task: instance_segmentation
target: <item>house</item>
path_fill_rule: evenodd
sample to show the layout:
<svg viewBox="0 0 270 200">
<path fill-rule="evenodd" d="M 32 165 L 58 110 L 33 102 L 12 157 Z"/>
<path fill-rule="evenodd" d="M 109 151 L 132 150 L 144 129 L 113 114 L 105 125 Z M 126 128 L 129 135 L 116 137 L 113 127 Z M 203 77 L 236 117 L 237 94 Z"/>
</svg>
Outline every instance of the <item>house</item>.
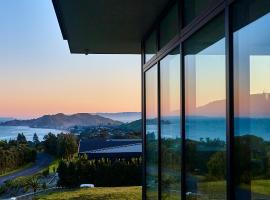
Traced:
<svg viewBox="0 0 270 200">
<path fill-rule="evenodd" d="M 88 157 L 88 159 L 98 159 L 102 158 L 109 159 L 125 159 L 138 158 L 142 157 L 142 140 L 132 139 L 109 139 L 105 140 L 99 139 L 90 139 L 88 140 L 81 140 L 79 144 L 79 148 L 78 153 L 80 155 L 84 155 L 85 153 Z"/>
<path fill-rule="evenodd" d="M 63 37 L 68 43 L 71 53 L 84 54 L 141 54 L 143 145 L 143 193 L 142 198 L 147 200 L 158 199 L 208 199 L 233 200 L 270 199 L 269 191 L 259 194 L 255 190 L 258 179 L 263 192 L 267 191 L 269 178 L 266 173 L 269 169 L 266 153 L 270 148 L 269 143 L 270 117 L 270 108 L 267 103 L 256 103 L 256 117 L 251 112 L 254 102 L 251 96 L 258 96 L 264 91 L 270 91 L 269 75 L 270 71 L 270 28 L 270 0 L 75 0 L 53 0 L 54 6 Z M 254 156 L 251 149 L 255 146 L 265 153 Z M 109 149 L 98 150 L 98 153 L 115 152 L 114 148 L 108 147 Z M 217 148 L 221 142 L 226 144 L 224 148 Z M 91 151 L 91 156 L 97 150 Z"/>
</svg>

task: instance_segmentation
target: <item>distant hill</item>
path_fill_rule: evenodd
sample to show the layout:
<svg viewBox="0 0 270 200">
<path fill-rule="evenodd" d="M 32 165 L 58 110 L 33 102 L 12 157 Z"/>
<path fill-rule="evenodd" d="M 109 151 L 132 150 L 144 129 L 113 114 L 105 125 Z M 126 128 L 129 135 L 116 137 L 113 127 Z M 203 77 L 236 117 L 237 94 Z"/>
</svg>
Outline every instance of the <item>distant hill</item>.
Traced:
<svg viewBox="0 0 270 200">
<path fill-rule="evenodd" d="M 139 112 L 119 112 L 117 113 L 95 113 L 95 114 L 103 117 L 110 118 L 110 119 L 120 121 L 125 123 L 134 121 L 140 119 L 141 119 L 141 113 Z"/>
<path fill-rule="evenodd" d="M 128 123 L 123 124 L 118 127 L 123 130 L 137 132 L 141 132 L 142 122 L 141 120 L 138 120 Z"/>
<path fill-rule="evenodd" d="M 12 118 L 10 118 L 0 117 L 0 123 L 3 122 L 9 121 L 14 119 Z"/>
<path fill-rule="evenodd" d="M 260 94 L 253 94 L 248 97 L 245 101 L 240 102 L 239 108 L 238 109 L 236 104 L 235 106 L 236 110 L 236 115 L 237 113 L 238 115 L 237 110 L 241 110 L 241 116 L 245 116 L 249 115 L 253 117 L 270 117 L 270 94 L 268 93 L 264 93 Z M 224 100 L 216 100 L 218 101 L 210 102 L 210 103 L 203 106 L 197 108 L 195 112 L 195 115 L 202 116 L 224 116 L 226 111 L 226 101 Z"/>
<path fill-rule="evenodd" d="M 95 126 L 104 125 L 108 126 L 110 125 L 114 126 L 117 125 L 117 126 L 122 124 L 122 122 L 116 121 L 111 119 L 96 115 L 85 113 L 80 113 L 71 115 L 67 115 L 60 113 L 59 114 L 53 115 L 45 115 L 41 117 L 36 119 L 26 120 L 13 120 L 0 123 L 1 126 L 28 126 L 32 128 L 45 128 L 58 129 L 62 129 L 64 130 L 70 128 L 74 126 Z"/>
<path fill-rule="evenodd" d="M 138 133 L 142 131 L 142 120 L 136 120 L 134 121 L 120 125 L 119 128 L 126 131 L 132 131 Z M 149 125 L 157 125 L 157 119 L 150 119 L 145 121 Z M 170 122 L 166 120 L 161 120 L 161 123 L 164 124 L 170 124 Z"/>
</svg>

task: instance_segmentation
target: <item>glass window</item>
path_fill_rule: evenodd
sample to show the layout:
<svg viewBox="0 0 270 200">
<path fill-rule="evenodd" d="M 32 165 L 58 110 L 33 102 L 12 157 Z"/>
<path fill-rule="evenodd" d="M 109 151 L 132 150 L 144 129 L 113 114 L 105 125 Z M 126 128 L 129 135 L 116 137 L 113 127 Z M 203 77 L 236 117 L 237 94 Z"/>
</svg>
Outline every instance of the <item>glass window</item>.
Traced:
<svg viewBox="0 0 270 200">
<path fill-rule="evenodd" d="M 237 162 L 235 162 L 236 186 L 236 199 L 242 200 L 259 199 L 270 199 L 270 30 L 269 26 L 270 22 L 270 1 L 265 1 L 255 0 L 253 1 L 239 0 L 233 5 L 233 25 L 234 31 L 233 35 L 234 47 L 234 83 L 235 123 L 235 155 Z"/>
<path fill-rule="evenodd" d="M 214 2 L 219 1 L 217 0 L 184 0 L 184 25 L 186 25 L 191 22 L 194 18 L 201 14 L 203 10 L 207 8 L 208 5 Z"/>
<path fill-rule="evenodd" d="M 157 107 L 158 109 L 157 100 L 157 66 L 154 66 L 146 72 L 145 76 L 145 80 L 146 88 L 145 86 L 146 110 L 146 166 L 146 195 L 148 200 L 157 200 L 158 194 L 158 122 Z"/>
<path fill-rule="evenodd" d="M 161 199 L 164 200 L 174 199 L 175 200 L 181 199 L 181 151 L 180 106 L 180 61 L 179 48 L 165 57 L 160 63 L 160 95 L 161 117 L 161 183 Z"/>
<path fill-rule="evenodd" d="M 179 26 L 178 23 L 178 5 L 176 2 L 173 7 L 170 9 L 168 13 L 162 21 L 161 20 L 160 27 L 160 46 L 161 48 L 167 44 L 173 37 L 177 35 Z"/>
<path fill-rule="evenodd" d="M 157 38 L 156 31 L 153 31 L 146 40 L 145 43 L 145 62 L 147 62 L 156 54 L 157 50 Z"/>
<path fill-rule="evenodd" d="M 187 40 L 184 44 L 185 83 L 186 113 L 185 127 L 186 129 L 186 184 L 187 190 L 186 192 L 188 200 L 198 199 L 211 200 L 226 200 L 226 106 L 226 73 L 225 50 L 224 27 L 224 14 L 212 21 L 201 30 Z"/>
</svg>

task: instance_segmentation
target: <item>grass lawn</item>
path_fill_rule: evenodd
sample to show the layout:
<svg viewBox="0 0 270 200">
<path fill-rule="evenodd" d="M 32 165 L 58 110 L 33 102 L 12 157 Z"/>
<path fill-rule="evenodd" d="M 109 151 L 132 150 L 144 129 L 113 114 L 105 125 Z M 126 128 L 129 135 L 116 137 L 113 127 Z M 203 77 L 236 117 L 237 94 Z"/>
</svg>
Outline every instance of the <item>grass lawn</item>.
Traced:
<svg viewBox="0 0 270 200">
<path fill-rule="evenodd" d="M 251 184 L 252 192 L 259 194 L 268 195 L 270 196 L 270 180 L 253 180 Z"/>
<path fill-rule="evenodd" d="M 21 171 L 27 168 L 32 166 L 34 163 L 29 163 L 27 164 L 22 166 L 12 171 L 10 171 L 4 174 L 1 174 L 0 177 L 1 177 L 14 173 Z"/>
<path fill-rule="evenodd" d="M 54 169 L 57 170 L 57 167 L 58 169 L 60 159 L 56 158 L 54 158 L 50 164 L 39 171 L 38 173 L 42 173 L 44 170 L 49 169 L 49 173 L 51 174 L 54 173 Z"/>
<path fill-rule="evenodd" d="M 39 196 L 34 198 L 36 200 L 141 200 L 141 187 L 137 186 L 135 187 L 109 187 L 97 188 L 81 189 L 67 190 L 59 192 L 54 192 L 44 195 Z"/>
<path fill-rule="evenodd" d="M 57 170 L 57 167 L 58 169 L 60 159 L 54 159 L 49 166 L 49 173 L 54 173 L 54 169 Z"/>
</svg>

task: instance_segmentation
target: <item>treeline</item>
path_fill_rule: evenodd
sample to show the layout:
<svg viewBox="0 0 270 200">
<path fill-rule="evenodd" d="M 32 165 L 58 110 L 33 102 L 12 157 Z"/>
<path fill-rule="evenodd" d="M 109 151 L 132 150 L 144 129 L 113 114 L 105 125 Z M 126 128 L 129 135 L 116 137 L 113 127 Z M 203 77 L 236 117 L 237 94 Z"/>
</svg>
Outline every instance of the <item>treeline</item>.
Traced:
<svg viewBox="0 0 270 200">
<path fill-rule="evenodd" d="M 45 140 L 42 143 L 44 150 L 47 153 L 57 157 L 66 159 L 70 160 L 74 155 L 74 154 L 78 152 L 78 142 L 76 136 L 75 136 L 72 134 L 63 134 L 63 133 L 56 135 L 50 133 L 46 135 L 45 135 L 43 139 Z"/>
<path fill-rule="evenodd" d="M 77 187 L 81 184 L 89 183 L 93 184 L 98 187 L 115 186 L 133 186 L 142 184 L 142 158 L 134 158 L 130 160 L 118 159 L 113 161 L 108 159 L 92 160 L 88 160 L 86 155 L 79 158 L 68 161 L 62 159 L 59 164 L 58 171 L 59 180 L 58 185 L 61 186 L 71 188 Z"/>
<path fill-rule="evenodd" d="M 254 135 L 244 135 L 242 136 L 236 136 L 234 139 L 234 155 L 237 160 L 237 165 L 234 169 L 236 174 L 234 178 L 237 184 L 246 183 L 250 184 L 251 180 L 260 179 L 270 179 L 270 143 L 261 138 Z M 227 175 L 226 172 L 226 165 L 227 160 L 226 155 L 226 146 L 225 142 L 217 139 L 211 140 L 210 139 L 204 140 L 201 139 L 200 141 L 188 140 L 186 142 L 186 150 L 189 156 L 186 159 L 186 167 L 188 171 L 193 172 L 197 175 L 206 176 L 206 180 L 210 181 L 221 180 L 225 180 Z M 198 149 L 202 149 L 199 152 Z"/>
<path fill-rule="evenodd" d="M 4 174 L 10 171 L 14 170 L 27 164 L 35 161 L 37 153 L 35 149 L 29 144 L 28 143 L 24 135 L 19 133 L 16 140 L 4 141 L 0 141 L 0 175 Z"/>
</svg>

